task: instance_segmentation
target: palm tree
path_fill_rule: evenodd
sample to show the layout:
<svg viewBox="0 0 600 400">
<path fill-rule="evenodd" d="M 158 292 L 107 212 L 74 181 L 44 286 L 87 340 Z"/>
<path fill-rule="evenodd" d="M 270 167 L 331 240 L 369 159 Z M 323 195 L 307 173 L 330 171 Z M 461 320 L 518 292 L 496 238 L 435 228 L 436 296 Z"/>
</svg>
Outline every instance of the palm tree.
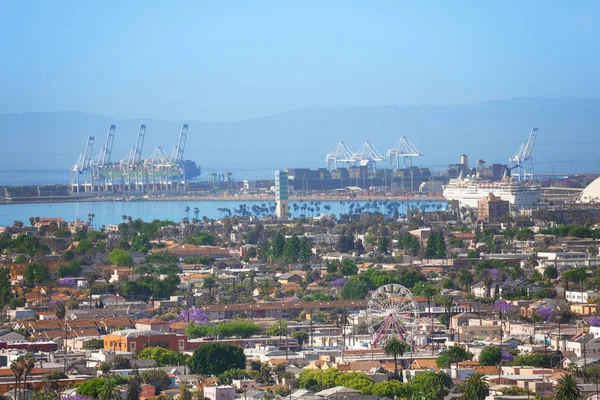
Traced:
<svg viewBox="0 0 600 400">
<path fill-rule="evenodd" d="M 434 296 L 435 296 L 437 292 L 436 288 L 432 285 L 431 284 L 427 284 L 423 289 L 422 294 L 426 296 L 427 298 L 427 302 L 429 314 L 430 319 L 432 316 L 431 305 L 431 301 Z"/>
<path fill-rule="evenodd" d="M 491 288 L 493 283 L 493 279 L 489 274 L 484 277 L 483 281 L 485 288 L 486 292 L 486 297 L 489 299 L 491 296 Z"/>
<path fill-rule="evenodd" d="M 185 210 L 186 216 L 186 217 L 189 221 L 189 216 L 190 210 L 191 210 L 189 206 L 186 206 Z"/>
<path fill-rule="evenodd" d="M 89 294 L 89 309 L 91 309 L 92 299 L 92 286 L 95 281 L 97 278 L 97 276 L 95 272 L 90 272 L 85 274 L 85 279 L 87 283 L 87 286 Z"/>
<path fill-rule="evenodd" d="M 31 356 L 31 354 L 27 353 L 23 358 L 22 362 L 23 364 L 24 369 L 23 388 L 23 397 L 25 400 L 25 391 L 27 388 L 27 378 L 33 369 L 35 365 L 35 361 Z"/>
<path fill-rule="evenodd" d="M 23 362 L 22 357 L 20 357 L 13 361 L 12 362 L 10 367 L 15 377 L 15 393 L 17 398 L 19 398 L 19 387 L 21 380 L 22 377 L 25 372 L 25 367 Z"/>
<path fill-rule="evenodd" d="M 116 385 L 113 379 L 108 379 L 100 388 L 98 392 L 98 396 L 99 400 L 115 400 L 120 399 L 120 395 L 116 388 Z"/>
<path fill-rule="evenodd" d="M 409 350 L 409 346 L 406 342 L 402 341 L 395 337 L 388 340 L 384 348 L 384 352 L 388 355 L 393 355 L 395 368 L 394 376 L 397 380 L 399 377 L 398 370 L 397 357 L 402 356 Z"/>
<path fill-rule="evenodd" d="M 247 276 L 247 277 L 249 284 L 250 295 L 252 296 L 254 291 L 255 283 L 256 271 L 254 270 L 250 270 Z"/>
<path fill-rule="evenodd" d="M 533 252 L 527 261 L 527 266 L 531 269 L 533 269 L 539 265 L 539 261 L 538 254 L 535 252 Z"/>
<path fill-rule="evenodd" d="M 260 287 L 259 291 L 261 296 L 266 297 L 270 295 L 270 292 L 273 287 L 273 282 L 269 279 L 263 279 L 260 283 Z"/>
<path fill-rule="evenodd" d="M 112 276 L 112 272 L 109 270 L 103 270 L 102 273 L 102 278 L 104 279 L 105 283 L 105 294 L 107 294 L 108 285 L 110 282 Z"/>
<path fill-rule="evenodd" d="M 461 270 L 458 275 L 458 279 L 459 283 L 463 285 L 464 290 L 469 293 L 469 288 L 470 286 L 473 282 L 473 277 L 470 271 L 466 270 Z"/>
<path fill-rule="evenodd" d="M 93 226 L 93 222 L 95 217 L 95 214 L 91 213 L 89 213 L 88 216 L 88 222 L 90 226 Z"/>
<path fill-rule="evenodd" d="M 212 275 L 203 280 L 203 288 L 208 289 L 209 293 L 209 303 L 213 302 L 212 301 L 212 293 L 213 289 L 217 286 L 217 281 L 214 275 Z"/>
<path fill-rule="evenodd" d="M 484 375 L 477 373 L 473 373 L 464 383 L 465 392 L 463 396 L 464 400 L 484 400 L 489 394 L 489 384 L 487 383 L 487 379 Z"/>
<path fill-rule="evenodd" d="M 348 326 L 351 322 L 351 317 L 346 308 L 335 308 L 330 315 L 330 320 L 334 323 L 336 327 L 341 327 L 342 331 L 343 342 L 343 346 L 347 345 L 346 344 L 346 335 L 345 326 Z"/>
<path fill-rule="evenodd" d="M 582 398 L 582 391 L 580 386 L 578 386 L 577 382 L 572 374 L 564 374 L 558 381 L 556 388 L 556 400 L 577 400 Z"/>
<path fill-rule="evenodd" d="M 445 396 L 449 395 L 449 390 L 453 387 L 453 383 L 451 377 L 443 371 L 432 373 L 432 384 L 434 388 L 439 395 L 439 400 L 443 400 Z"/>
</svg>

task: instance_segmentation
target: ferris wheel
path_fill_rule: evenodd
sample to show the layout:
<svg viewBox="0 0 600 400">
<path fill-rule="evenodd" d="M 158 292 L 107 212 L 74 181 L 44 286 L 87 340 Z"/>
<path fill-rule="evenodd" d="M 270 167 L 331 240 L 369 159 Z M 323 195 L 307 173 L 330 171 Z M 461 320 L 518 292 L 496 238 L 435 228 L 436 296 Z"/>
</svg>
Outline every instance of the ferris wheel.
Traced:
<svg viewBox="0 0 600 400">
<path fill-rule="evenodd" d="M 412 294 L 408 289 L 401 285 L 395 284 L 389 284 L 381 287 L 372 294 L 368 302 L 366 314 L 369 331 L 373 336 L 373 343 L 374 347 L 380 341 L 386 342 L 389 338 L 396 337 L 403 339 L 407 337 L 418 324 L 419 314 L 417 306 Z"/>
</svg>

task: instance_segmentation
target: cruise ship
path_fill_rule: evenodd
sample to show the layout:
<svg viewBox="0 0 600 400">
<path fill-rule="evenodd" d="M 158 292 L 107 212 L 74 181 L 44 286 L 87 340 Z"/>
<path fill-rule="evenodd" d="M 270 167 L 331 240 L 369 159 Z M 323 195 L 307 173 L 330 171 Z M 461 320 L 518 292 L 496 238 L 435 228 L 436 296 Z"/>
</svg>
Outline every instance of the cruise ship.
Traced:
<svg viewBox="0 0 600 400">
<path fill-rule="evenodd" d="M 540 187 L 534 184 L 524 184 L 514 181 L 509 178 L 499 182 L 488 181 L 475 178 L 464 178 L 460 177 L 455 179 L 451 179 L 448 184 L 444 186 L 443 193 L 444 198 L 450 201 L 457 200 L 461 206 L 477 208 L 479 200 L 491 193 L 520 209 L 526 209 L 531 208 L 538 203 L 540 196 Z"/>
</svg>

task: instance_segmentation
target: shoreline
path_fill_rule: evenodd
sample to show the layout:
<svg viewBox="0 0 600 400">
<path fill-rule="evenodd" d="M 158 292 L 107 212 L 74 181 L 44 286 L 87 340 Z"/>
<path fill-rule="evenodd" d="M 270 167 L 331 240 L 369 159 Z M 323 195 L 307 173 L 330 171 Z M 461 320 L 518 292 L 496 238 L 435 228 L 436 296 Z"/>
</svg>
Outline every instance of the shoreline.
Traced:
<svg viewBox="0 0 600 400">
<path fill-rule="evenodd" d="M 158 197 L 148 196 L 125 196 L 121 197 L 109 196 L 97 196 L 91 197 L 75 196 L 53 197 L 41 197 L 6 199 L 0 200 L 0 205 L 43 204 L 68 203 L 107 202 L 150 202 L 173 201 L 185 202 L 188 201 L 215 201 L 248 202 L 252 201 L 261 202 L 274 202 L 274 196 L 202 196 L 180 195 L 178 196 L 162 196 Z M 386 201 L 430 201 L 434 202 L 447 201 L 444 197 L 424 196 L 381 196 L 373 195 L 364 197 L 316 196 L 290 196 L 289 202 L 308 202 L 312 201 L 335 202 L 342 202 L 340 201 L 353 202 Z"/>
</svg>

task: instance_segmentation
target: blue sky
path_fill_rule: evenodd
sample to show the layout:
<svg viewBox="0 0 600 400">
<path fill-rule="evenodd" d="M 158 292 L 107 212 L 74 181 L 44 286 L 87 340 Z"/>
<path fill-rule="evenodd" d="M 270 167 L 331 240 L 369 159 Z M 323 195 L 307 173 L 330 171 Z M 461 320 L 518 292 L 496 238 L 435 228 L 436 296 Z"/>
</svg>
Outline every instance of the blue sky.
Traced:
<svg viewBox="0 0 600 400">
<path fill-rule="evenodd" d="M 233 121 L 311 106 L 457 104 L 516 97 L 597 97 L 600 93 L 600 50 L 600 1 L 577 1 L 343 1 L 40 1 L 6 0 L 0 3 L 0 113 L 71 110 L 105 114 L 119 118 L 196 119 L 208 121 Z"/>
</svg>

